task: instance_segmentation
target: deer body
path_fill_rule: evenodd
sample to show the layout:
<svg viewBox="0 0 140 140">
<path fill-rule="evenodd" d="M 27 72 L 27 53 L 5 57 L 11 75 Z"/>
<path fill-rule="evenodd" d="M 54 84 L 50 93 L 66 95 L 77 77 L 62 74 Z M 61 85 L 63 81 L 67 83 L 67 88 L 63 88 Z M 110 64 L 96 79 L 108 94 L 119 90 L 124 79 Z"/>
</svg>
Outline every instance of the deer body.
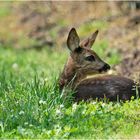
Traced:
<svg viewBox="0 0 140 140">
<path fill-rule="evenodd" d="M 91 98 L 94 99 L 98 98 L 98 99 L 102 98 L 106 98 L 110 100 L 111 101 L 115 101 L 120 100 L 120 99 L 125 101 L 126 100 L 130 100 L 132 96 L 136 97 L 136 91 L 134 81 L 130 79 L 118 76 L 112 75 L 105 75 L 107 76 L 93 78 L 84 80 L 77 86 L 76 91 L 77 93 L 75 95 L 77 101 L 82 100 L 87 100 Z"/>
<path fill-rule="evenodd" d="M 92 78 L 87 79 L 86 77 L 89 75 L 97 74 L 106 71 L 110 69 L 110 66 L 102 60 L 100 58 L 91 48 L 95 40 L 98 33 L 98 31 L 97 31 L 91 35 L 91 36 L 80 43 L 80 40 L 78 35 L 75 29 L 73 27 L 69 33 L 67 41 L 67 45 L 70 51 L 70 55 L 65 66 L 61 75 L 60 74 L 59 83 L 60 89 L 62 89 L 66 86 L 68 86 L 75 90 L 75 97 L 76 101 L 83 100 L 87 100 L 91 98 L 93 99 L 100 98 L 106 98 L 112 101 L 115 101 L 119 99 L 123 100 L 127 100 L 131 99 L 132 96 L 136 97 L 136 88 L 134 89 L 135 84 L 133 80 L 123 77 L 112 75 L 100 76 Z"/>
</svg>

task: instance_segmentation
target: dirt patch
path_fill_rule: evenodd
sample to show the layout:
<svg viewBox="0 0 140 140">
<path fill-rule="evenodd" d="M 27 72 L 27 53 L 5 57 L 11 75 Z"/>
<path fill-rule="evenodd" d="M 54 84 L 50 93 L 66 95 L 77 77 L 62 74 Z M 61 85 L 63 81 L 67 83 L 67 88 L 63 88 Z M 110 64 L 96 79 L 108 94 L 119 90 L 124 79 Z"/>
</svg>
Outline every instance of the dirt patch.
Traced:
<svg viewBox="0 0 140 140">
<path fill-rule="evenodd" d="M 126 57 L 124 57 L 120 64 L 114 67 L 114 68 L 117 72 L 119 74 L 123 76 L 124 76 L 134 79 L 139 82 L 140 82 L 140 48 L 139 50 L 137 49 L 135 50 L 130 53 L 128 54 L 130 55 L 126 55 Z M 129 52 L 127 52 L 124 54 L 128 53 Z"/>
<path fill-rule="evenodd" d="M 114 67 L 114 68 L 117 72 L 119 74 L 123 76 L 124 76 L 135 79 L 138 81 L 140 80 L 140 38 L 139 40 L 140 34 L 140 11 L 136 11 L 138 12 L 132 14 L 121 16 L 116 19 L 110 23 L 110 26 L 108 30 L 104 32 L 104 36 L 106 36 L 109 41 L 110 45 L 110 47 L 117 48 L 119 51 L 122 57 L 122 60 L 120 64 Z"/>
<path fill-rule="evenodd" d="M 88 26 L 90 22 L 91 27 L 95 21 L 103 21 L 107 23 L 108 27 L 104 30 L 100 29 L 99 40 L 107 39 L 109 43 L 109 47 L 116 48 L 119 52 L 122 58 L 122 62 L 118 65 L 114 66 L 114 70 L 121 75 L 134 78 L 139 80 L 140 66 L 140 12 L 138 9 L 137 11 L 133 10 L 132 13 L 130 7 L 134 6 L 134 2 L 131 6 L 132 2 L 118 2 L 115 5 L 114 2 L 51 2 L 15 2 L 8 4 L 8 9 L 11 9 L 10 15 L 6 17 L 3 17 L 0 24 L 1 28 L 0 35 L 0 45 L 3 46 L 7 43 L 14 47 L 19 48 L 35 48 L 40 49 L 45 46 L 50 47 L 56 46 L 61 48 L 61 47 L 66 45 L 66 40 L 69 29 L 73 26 L 78 29 L 83 25 Z M 4 9 L 2 4 L 0 8 Z M 7 6 L 7 3 L 3 4 Z"/>
</svg>

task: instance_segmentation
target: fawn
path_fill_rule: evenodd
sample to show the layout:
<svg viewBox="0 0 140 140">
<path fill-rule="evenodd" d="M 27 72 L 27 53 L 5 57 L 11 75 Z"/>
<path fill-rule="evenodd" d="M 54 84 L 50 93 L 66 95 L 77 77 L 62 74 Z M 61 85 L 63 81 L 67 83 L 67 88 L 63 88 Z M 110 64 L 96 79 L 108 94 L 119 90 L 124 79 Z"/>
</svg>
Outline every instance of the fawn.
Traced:
<svg viewBox="0 0 140 140">
<path fill-rule="evenodd" d="M 133 87 L 136 86 L 136 85 L 133 80 L 123 77 L 115 75 L 107 75 L 90 78 L 87 78 L 88 75 L 98 74 L 104 72 L 105 72 L 110 69 L 110 66 L 102 60 L 101 59 L 91 48 L 95 40 L 98 33 L 98 30 L 89 37 L 80 43 L 80 40 L 75 28 L 72 28 L 69 33 L 67 40 L 67 46 L 70 51 L 70 55 L 64 67 L 62 74 L 60 75 L 59 82 L 60 89 L 62 89 L 66 86 L 70 85 L 71 88 L 75 90 L 75 97 L 76 101 L 92 99 L 101 98 L 106 98 L 110 100 L 110 101 L 125 100 L 130 100 L 132 96 L 136 97 L 136 88 Z M 139 89 L 139 96 L 140 94 L 140 87 Z"/>
</svg>

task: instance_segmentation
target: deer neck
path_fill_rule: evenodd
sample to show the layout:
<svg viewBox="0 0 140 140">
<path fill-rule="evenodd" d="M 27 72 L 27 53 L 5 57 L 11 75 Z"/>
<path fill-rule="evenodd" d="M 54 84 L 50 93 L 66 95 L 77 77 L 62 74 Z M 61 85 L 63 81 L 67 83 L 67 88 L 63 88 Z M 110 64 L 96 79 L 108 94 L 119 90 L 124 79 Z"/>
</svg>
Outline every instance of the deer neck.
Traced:
<svg viewBox="0 0 140 140">
<path fill-rule="evenodd" d="M 68 60 L 64 67 L 62 74 L 60 75 L 59 82 L 60 89 L 63 89 L 63 87 L 68 86 L 72 87 L 72 88 L 76 87 L 76 86 L 84 77 L 80 72 L 76 66 L 76 65 L 73 60 L 71 56 L 68 58 Z"/>
</svg>

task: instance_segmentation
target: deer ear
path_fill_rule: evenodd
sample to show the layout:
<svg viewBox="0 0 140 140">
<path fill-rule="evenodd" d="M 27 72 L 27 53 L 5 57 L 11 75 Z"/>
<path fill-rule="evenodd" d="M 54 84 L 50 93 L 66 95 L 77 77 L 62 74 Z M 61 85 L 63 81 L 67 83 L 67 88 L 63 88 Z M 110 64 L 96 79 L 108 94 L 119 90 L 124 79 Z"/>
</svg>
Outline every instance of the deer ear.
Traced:
<svg viewBox="0 0 140 140">
<path fill-rule="evenodd" d="M 87 47 L 91 48 L 95 41 L 98 34 L 98 30 L 96 31 L 89 37 L 88 38 L 81 42 L 81 46 L 86 47 Z"/>
<path fill-rule="evenodd" d="M 79 46 L 80 40 L 75 28 L 72 28 L 69 33 L 67 40 L 67 44 L 68 48 L 72 51 L 75 51 Z"/>
</svg>

